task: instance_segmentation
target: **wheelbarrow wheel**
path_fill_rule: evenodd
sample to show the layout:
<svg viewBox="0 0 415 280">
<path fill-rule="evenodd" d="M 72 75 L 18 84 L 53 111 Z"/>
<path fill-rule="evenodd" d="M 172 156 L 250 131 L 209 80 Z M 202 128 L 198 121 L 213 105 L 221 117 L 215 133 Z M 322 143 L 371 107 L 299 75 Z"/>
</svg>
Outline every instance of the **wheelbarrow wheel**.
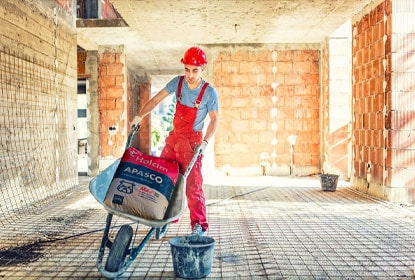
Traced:
<svg viewBox="0 0 415 280">
<path fill-rule="evenodd" d="M 133 231 L 132 227 L 128 225 L 123 225 L 118 232 L 109 252 L 105 268 L 109 272 L 116 272 L 120 270 L 123 265 L 132 239 Z"/>
</svg>

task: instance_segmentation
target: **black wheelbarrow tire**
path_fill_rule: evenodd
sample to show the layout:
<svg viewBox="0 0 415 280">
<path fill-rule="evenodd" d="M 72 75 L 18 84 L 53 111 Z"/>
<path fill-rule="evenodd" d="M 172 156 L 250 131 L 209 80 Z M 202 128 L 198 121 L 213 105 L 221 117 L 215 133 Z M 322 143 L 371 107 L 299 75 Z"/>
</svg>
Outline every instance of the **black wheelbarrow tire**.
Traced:
<svg viewBox="0 0 415 280">
<path fill-rule="evenodd" d="M 115 272 L 119 271 L 122 267 L 125 261 L 132 238 L 133 232 L 133 228 L 129 225 L 123 225 L 118 232 L 113 243 L 109 252 L 105 267 L 108 272 Z"/>
</svg>

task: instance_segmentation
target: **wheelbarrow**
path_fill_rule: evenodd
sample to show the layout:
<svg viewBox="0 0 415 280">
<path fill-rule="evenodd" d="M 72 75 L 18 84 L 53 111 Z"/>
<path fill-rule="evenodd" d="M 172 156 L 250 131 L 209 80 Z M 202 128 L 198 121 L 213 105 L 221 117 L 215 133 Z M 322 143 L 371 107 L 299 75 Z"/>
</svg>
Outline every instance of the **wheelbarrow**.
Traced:
<svg viewBox="0 0 415 280">
<path fill-rule="evenodd" d="M 140 217 L 113 209 L 104 204 L 105 196 L 113 178 L 121 159 L 118 159 L 90 181 L 89 186 L 89 191 L 94 197 L 108 212 L 106 223 L 100 247 L 96 264 L 97 268 L 102 275 L 107 278 L 116 278 L 124 273 L 142 250 L 151 237 L 155 234 L 155 239 L 159 240 L 166 234 L 169 224 L 178 219 L 182 215 L 183 211 L 187 204 L 185 195 L 186 191 L 186 179 L 198 157 L 200 154 L 196 151 L 184 174 L 179 174 L 169 203 L 164 216 L 163 220 L 151 220 Z M 138 224 L 142 224 L 150 228 L 148 232 L 138 245 L 131 243 L 134 233 L 130 224 L 125 224 L 121 226 L 113 240 L 111 240 L 109 236 L 113 215 L 128 219 Z M 133 137 L 140 127 L 138 126 L 132 128 L 127 140 L 126 149 L 130 147 Z M 103 261 L 106 248 L 110 249 L 109 250 L 105 265 L 103 265 Z"/>
</svg>

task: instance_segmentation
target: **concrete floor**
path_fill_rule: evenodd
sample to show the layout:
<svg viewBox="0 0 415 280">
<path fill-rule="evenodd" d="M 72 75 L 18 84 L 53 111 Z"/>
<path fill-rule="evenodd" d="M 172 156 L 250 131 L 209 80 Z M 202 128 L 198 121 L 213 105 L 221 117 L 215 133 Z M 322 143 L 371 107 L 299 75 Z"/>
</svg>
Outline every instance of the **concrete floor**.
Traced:
<svg viewBox="0 0 415 280">
<path fill-rule="evenodd" d="M 348 187 L 345 182 L 340 182 L 335 192 L 321 192 L 318 177 L 228 177 L 214 176 L 204 181 L 210 227 L 207 234 L 215 239 L 214 257 L 211 272 L 207 279 L 414 279 L 415 251 L 415 207 L 411 205 L 399 205 L 373 199 Z M 52 202 L 35 213 L 3 222 L 4 227 L 0 232 L 0 278 L 9 279 L 103 279 L 96 267 L 96 261 L 106 219 L 107 212 L 90 194 L 87 187 L 89 178 L 82 177 L 80 185 L 65 197 Z M 151 239 L 126 272 L 118 279 L 175 279 L 169 242 L 170 238 L 190 233 L 188 213 L 186 210 L 179 223 L 171 224 L 165 237 L 161 240 Z M 114 236 L 120 225 L 132 222 L 114 216 L 115 223 L 110 235 Z M 149 228 L 139 224 L 135 238 L 140 241 Z"/>
</svg>

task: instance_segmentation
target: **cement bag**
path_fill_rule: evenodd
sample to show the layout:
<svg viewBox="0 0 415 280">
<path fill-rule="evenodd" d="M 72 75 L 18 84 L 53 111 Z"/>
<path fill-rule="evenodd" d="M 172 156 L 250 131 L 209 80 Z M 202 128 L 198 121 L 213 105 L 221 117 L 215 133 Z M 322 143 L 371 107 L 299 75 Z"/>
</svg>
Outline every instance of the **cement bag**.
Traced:
<svg viewBox="0 0 415 280">
<path fill-rule="evenodd" d="M 115 173 L 106 195 L 104 202 L 109 208 L 119 211 L 131 214 L 138 217 L 151 220 L 162 220 L 166 210 L 178 177 L 179 170 L 178 163 L 157 157 L 146 155 L 133 147 L 129 147 L 125 152 Z"/>
</svg>

